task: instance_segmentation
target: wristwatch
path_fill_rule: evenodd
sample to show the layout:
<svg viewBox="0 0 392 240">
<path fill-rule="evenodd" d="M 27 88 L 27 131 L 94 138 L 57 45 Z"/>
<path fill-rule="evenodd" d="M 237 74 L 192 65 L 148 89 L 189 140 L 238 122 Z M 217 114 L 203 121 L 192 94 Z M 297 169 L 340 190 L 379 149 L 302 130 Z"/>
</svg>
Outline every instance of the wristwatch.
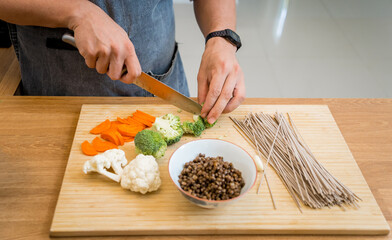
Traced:
<svg viewBox="0 0 392 240">
<path fill-rule="evenodd" d="M 226 30 L 212 32 L 208 34 L 206 38 L 205 43 L 211 38 L 216 37 L 223 37 L 235 46 L 237 47 L 237 51 L 242 46 L 240 38 L 238 34 L 237 34 L 233 31 L 229 29 L 224 29 Z"/>
</svg>

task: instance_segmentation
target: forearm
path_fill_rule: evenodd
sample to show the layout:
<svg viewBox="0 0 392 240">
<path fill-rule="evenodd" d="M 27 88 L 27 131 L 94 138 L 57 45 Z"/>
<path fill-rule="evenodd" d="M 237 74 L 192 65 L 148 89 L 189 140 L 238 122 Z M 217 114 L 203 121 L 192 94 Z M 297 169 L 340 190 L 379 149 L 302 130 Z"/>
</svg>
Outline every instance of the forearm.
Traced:
<svg viewBox="0 0 392 240">
<path fill-rule="evenodd" d="M 197 21 L 200 28 L 205 38 L 210 32 L 226 29 L 236 30 L 236 9 L 235 0 L 194 0 L 194 10 Z"/>
<path fill-rule="evenodd" d="M 204 103 L 201 113 L 202 118 L 207 117 L 209 123 L 214 123 L 221 113 L 231 112 L 239 106 L 245 97 L 245 87 L 243 74 L 236 58 L 236 53 L 237 47 L 225 38 L 217 37 L 212 37 L 206 44 L 199 70 L 197 78 L 198 84 L 198 103 Z M 197 21 L 202 32 L 205 38 L 211 32 L 227 29 L 236 30 L 236 9 L 235 0 L 194 0 L 194 9 Z"/>
<path fill-rule="evenodd" d="M 2 0 L 0 3 L 0 19 L 12 23 L 20 25 L 28 25 L 48 27 L 52 28 L 61 27 L 73 29 L 71 28 L 76 24 L 77 20 L 83 17 L 91 11 L 91 9 L 98 8 L 97 6 L 86 0 L 59 0 L 55 1 L 51 0 Z"/>
<path fill-rule="evenodd" d="M 96 69 L 98 73 L 107 74 L 112 80 L 119 80 L 125 83 L 130 83 L 140 75 L 141 71 L 141 67 L 133 45 L 129 38 L 128 34 L 107 14 L 99 7 L 87 0 L 0 0 L 0 18 L 8 22 L 20 25 L 29 25 L 56 28 L 61 27 L 73 30 L 77 48 L 85 60 L 87 66 Z M 123 75 L 121 73 L 124 64 L 127 68 L 127 74 Z"/>
</svg>

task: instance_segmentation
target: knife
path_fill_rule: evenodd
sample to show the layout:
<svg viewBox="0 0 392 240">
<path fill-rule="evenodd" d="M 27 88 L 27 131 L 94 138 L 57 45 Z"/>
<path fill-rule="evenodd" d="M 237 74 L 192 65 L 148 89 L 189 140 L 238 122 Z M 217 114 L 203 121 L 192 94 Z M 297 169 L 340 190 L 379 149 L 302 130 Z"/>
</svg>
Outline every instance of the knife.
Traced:
<svg viewBox="0 0 392 240">
<path fill-rule="evenodd" d="M 170 87 L 147 74 L 143 72 L 141 74 L 133 83 L 134 84 L 159 97 L 167 101 L 173 105 L 181 109 L 194 114 L 200 115 L 202 107 L 201 105 Z M 65 33 L 62 37 L 62 41 L 63 41 L 75 47 L 76 47 L 75 40 L 73 36 L 69 33 Z M 126 66 L 124 64 L 122 71 L 122 75 L 126 74 L 127 72 Z"/>
</svg>

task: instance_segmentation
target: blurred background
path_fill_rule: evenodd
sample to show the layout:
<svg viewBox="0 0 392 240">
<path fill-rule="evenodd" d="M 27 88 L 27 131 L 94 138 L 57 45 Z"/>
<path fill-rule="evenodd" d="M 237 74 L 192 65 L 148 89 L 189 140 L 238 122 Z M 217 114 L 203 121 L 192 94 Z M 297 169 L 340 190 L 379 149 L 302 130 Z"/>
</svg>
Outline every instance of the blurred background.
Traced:
<svg viewBox="0 0 392 240">
<path fill-rule="evenodd" d="M 392 0 L 237 0 L 237 31 L 243 43 L 243 47 L 238 51 L 237 55 L 245 76 L 248 97 L 341 98 L 392 98 Z M 174 0 L 175 5 L 177 40 L 180 44 L 180 48 L 192 96 L 197 97 L 197 83 L 196 79 L 202 53 L 204 49 L 204 39 L 198 27 L 194 16 L 192 3 L 187 0 Z"/>
</svg>

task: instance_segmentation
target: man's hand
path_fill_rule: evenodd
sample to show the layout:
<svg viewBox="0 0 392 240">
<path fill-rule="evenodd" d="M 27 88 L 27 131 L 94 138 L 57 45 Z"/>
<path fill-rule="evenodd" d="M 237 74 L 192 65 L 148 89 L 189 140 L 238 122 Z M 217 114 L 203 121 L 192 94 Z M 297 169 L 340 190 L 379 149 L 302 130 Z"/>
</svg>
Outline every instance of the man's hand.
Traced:
<svg viewBox="0 0 392 240">
<path fill-rule="evenodd" d="M 69 21 L 69 28 L 74 31 L 75 41 L 80 53 L 84 58 L 86 63 L 89 68 L 96 68 L 97 72 L 102 74 L 106 74 L 113 80 L 119 80 L 125 83 L 132 83 L 141 73 L 141 67 L 133 45 L 125 31 L 116 23 L 102 10 L 97 6 L 87 1 L 77 15 Z M 124 65 L 126 66 L 128 73 L 121 77 L 121 72 Z"/>
<path fill-rule="evenodd" d="M 225 113 L 230 112 L 237 108 L 245 98 L 245 88 L 243 72 L 236 59 L 236 47 L 223 38 L 219 37 L 215 37 L 208 40 L 205 49 L 197 78 L 198 82 L 198 100 L 200 104 L 204 103 L 201 113 L 201 115 L 204 119 L 206 116 L 209 123 L 213 123 L 219 117 L 222 112 Z"/>
</svg>

